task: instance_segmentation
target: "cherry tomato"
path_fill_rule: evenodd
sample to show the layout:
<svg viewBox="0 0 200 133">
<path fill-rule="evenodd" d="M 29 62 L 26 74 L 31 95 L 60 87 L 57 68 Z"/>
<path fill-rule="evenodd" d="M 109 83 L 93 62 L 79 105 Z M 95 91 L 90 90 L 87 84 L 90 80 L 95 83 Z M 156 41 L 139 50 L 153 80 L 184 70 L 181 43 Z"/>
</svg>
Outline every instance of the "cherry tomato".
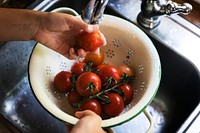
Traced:
<svg viewBox="0 0 200 133">
<path fill-rule="evenodd" d="M 54 82 L 53 82 L 55 89 L 56 89 L 61 92 L 67 93 L 67 92 L 71 91 L 72 87 L 71 77 L 72 75 L 70 72 L 66 71 L 62 71 L 58 73 L 54 78 Z"/>
<path fill-rule="evenodd" d="M 108 65 L 109 64 L 103 64 L 105 63 L 99 65 L 95 68 L 100 71 L 103 70 L 101 69 Z"/>
<path fill-rule="evenodd" d="M 77 91 L 80 95 L 85 97 L 91 95 L 93 95 L 99 92 L 100 92 L 101 88 L 101 82 L 100 77 L 96 74 L 92 72 L 85 72 L 79 76 L 76 82 L 76 87 Z"/>
<path fill-rule="evenodd" d="M 131 102 L 133 98 L 133 87 L 129 84 L 125 84 L 121 86 L 120 85 L 119 90 L 121 90 L 123 94 L 122 95 L 122 96 L 124 100 L 125 105 L 129 104 Z"/>
<path fill-rule="evenodd" d="M 112 77 L 112 78 L 118 82 L 120 81 L 121 75 L 121 74 L 118 68 L 114 66 L 110 65 L 107 65 L 105 66 L 100 70 L 99 75 L 101 79 L 103 85 L 107 82 L 108 78 Z"/>
<path fill-rule="evenodd" d="M 94 112 L 100 116 L 101 116 L 102 110 L 100 103 L 96 100 L 94 99 L 89 99 L 89 100 L 83 103 L 80 107 L 82 111 L 85 110 L 90 110 Z"/>
<path fill-rule="evenodd" d="M 117 116 L 123 111 L 124 107 L 124 102 L 121 96 L 115 93 L 110 93 L 108 94 L 107 95 L 108 99 L 110 100 L 110 103 L 106 104 L 102 104 L 102 108 L 105 113 L 109 116 L 112 117 Z"/>
<path fill-rule="evenodd" d="M 134 72 L 132 67 L 127 65 L 121 65 L 118 67 L 122 75 L 124 75 L 124 73 L 130 76 L 130 77 L 133 76 L 134 76 Z"/>
<path fill-rule="evenodd" d="M 85 32 L 81 32 L 77 37 L 76 39 L 76 43 L 79 49 L 80 48 L 81 48 L 85 50 L 86 51 L 95 51 L 99 46 L 103 45 L 103 38 L 102 40 L 99 30 L 98 32 L 90 33 Z"/>
<path fill-rule="evenodd" d="M 67 98 L 68 98 L 68 101 L 71 106 L 73 106 L 74 103 L 77 103 L 81 101 L 82 100 L 82 96 L 75 90 L 71 91 L 70 91 Z"/>
<path fill-rule="evenodd" d="M 92 61 L 93 62 L 93 66 L 97 66 L 101 64 L 104 60 L 104 54 L 101 50 L 98 54 L 90 52 L 86 54 L 84 61 L 84 62 L 88 63 L 86 62 Z"/>
<path fill-rule="evenodd" d="M 78 61 L 76 62 L 71 66 L 71 70 L 72 74 L 75 74 L 77 76 L 81 75 L 84 71 L 84 67 L 86 64 L 84 62 Z"/>
</svg>

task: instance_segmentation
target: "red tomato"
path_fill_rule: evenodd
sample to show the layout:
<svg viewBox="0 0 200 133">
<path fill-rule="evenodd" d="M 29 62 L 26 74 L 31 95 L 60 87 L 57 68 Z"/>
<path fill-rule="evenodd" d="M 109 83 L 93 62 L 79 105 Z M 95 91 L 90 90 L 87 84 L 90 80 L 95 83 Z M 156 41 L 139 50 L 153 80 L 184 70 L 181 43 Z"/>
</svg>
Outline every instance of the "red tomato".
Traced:
<svg viewBox="0 0 200 133">
<path fill-rule="evenodd" d="M 103 70 L 101 69 L 108 65 L 109 64 L 103 64 L 105 63 L 99 65 L 95 68 L 100 71 Z"/>
<path fill-rule="evenodd" d="M 120 85 L 119 89 L 122 90 L 123 94 L 124 95 L 122 95 L 124 99 L 124 103 L 127 105 L 128 104 L 132 101 L 133 97 L 133 87 L 129 84 L 125 84 L 121 86 Z"/>
<path fill-rule="evenodd" d="M 124 75 L 124 73 L 130 76 L 134 76 L 134 72 L 132 67 L 127 65 L 121 65 L 118 67 L 122 75 Z"/>
<path fill-rule="evenodd" d="M 72 74 L 75 74 L 77 76 L 81 75 L 84 71 L 84 66 L 87 65 L 83 62 L 78 61 L 76 62 L 71 66 L 71 70 Z"/>
<path fill-rule="evenodd" d="M 85 110 L 90 110 L 94 112 L 100 116 L 101 116 L 102 110 L 100 103 L 96 100 L 94 99 L 89 99 L 89 100 L 83 103 L 80 107 L 82 111 Z"/>
<path fill-rule="evenodd" d="M 107 81 L 107 79 L 111 77 L 118 82 L 120 81 L 121 75 L 121 74 L 118 68 L 114 66 L 110 65 L 107 65 L 101 69 L 99 73 L 99 75 L 101 79 L 103 86 Z"/>
<path fill-rule="evenodd" d="M 77 103 L 81 101 L 82 100 L 82 96 L 75 90 L 71 91 L 70 91 L 67 98 L 68 98 L 68 100 L 69 104 L 73 106 L 74 103 Z"/>
<path fill-rule="evenodd" d="M 117 116 L 123 111 L 124 107 L 124 102 L 121 96 L 115 93 L 110 93 L 106 95 L 109 97 L 107 98 L 111 101 L 110 102 L 109 104 L 102 104 L 102 108 L 105 113 L 109 116 L 112 117 Z"/>
<path fill-rule="evenodd" d="M 101 81 L 98 75 L 92 72 L 85 72 L 79 76 L 76 82 L 76 87 L 77 91 L 80 95 L 85 97 L 88 96 L 93 95 L 99 92 L 100 92 L 101 88 Z"/>
<path fill-rule="evenodd" d="M 66 93 L 70 91 L 71 91 L 72 87 L 72 83 L 70 77 L 71 79 L 72 74 L 70 72 L 66 71 L 62 71 L 58 73 L 54 78 L 54 82 L 53 82 L 55 89 L 57 89 L 59 91 Z"/>
<path fill-rule="evenodd" d="M 96 54 L 97 53 L 91 53 L 91 52 L 86 54 L 84 61 L 84 62 L 88 63 L 86 62 L 92 61 L 93 62 L 93 66 L 97 66 L 101 64 L 104 60 L 104 54 L 101 50 L 100 53 Z"/>
<path fill-rule="evenodd" d="M 90 33 L 84 32 L 82 32 L 77 36 L 76 43 L 79 49 L 80 48 L 81 48 L 85 50 L 86 51 L 95 51 L 99 46 L 103 45 L 103 41 L 101 37 L 100 32 Z"/>
</svg>

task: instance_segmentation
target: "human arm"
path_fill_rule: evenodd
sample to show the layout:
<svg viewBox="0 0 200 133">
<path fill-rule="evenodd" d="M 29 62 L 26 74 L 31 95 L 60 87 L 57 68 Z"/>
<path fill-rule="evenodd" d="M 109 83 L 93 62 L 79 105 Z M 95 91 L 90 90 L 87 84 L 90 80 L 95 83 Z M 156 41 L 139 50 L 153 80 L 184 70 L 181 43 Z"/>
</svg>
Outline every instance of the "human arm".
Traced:
<svg viewBox="0 0 200 133">
<path fill-rule="evenodd" d="M 1 20 L 0 29 L 1 29 L 0 36 L 0 41 L 25 40 L 35 40 L 48 47 L 62 54 L 67 57 L 72 58 L 74 58 L 77 54 L 82 57 L 85 53 L 84 49 L 80 49 L 76 51 L 72 48 L 77 44 L 74 43 L 77 35 L 78 34 L 82 31 L 90 32 L 94 32 L 99 30 L 99 27 L 96 25 L 89 25 L 85 23 L 79 18 L 67 14 L 59 13 L 44 12 L 22 9 L 10 9 L 0 8 L 0 22 Z M 104 39 L 104 44 L 106 44 L 105 38 L 102 34 L 103 41 Z"/>
</svg>

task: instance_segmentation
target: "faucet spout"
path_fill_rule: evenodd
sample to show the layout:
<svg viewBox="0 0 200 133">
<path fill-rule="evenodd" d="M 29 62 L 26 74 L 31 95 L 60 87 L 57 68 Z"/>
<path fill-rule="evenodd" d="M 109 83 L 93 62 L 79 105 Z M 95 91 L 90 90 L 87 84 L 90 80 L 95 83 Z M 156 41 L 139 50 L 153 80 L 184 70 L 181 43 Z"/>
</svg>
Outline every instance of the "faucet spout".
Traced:
<svg viewBox="0 0 200 133">
<path fill-rule="evenodd" d="M 139 13 L 137 20 L 138 18 L 138 23 L 144 27 L 149 28 L 153 28 L 159 25 L 160 21 L 162 16 L 166 15 L 177 14 L 187 14 L 191 12 L 192 8 L 192 6 L 188 3 L 179 4 L 170 0 L 142 0 L 141 9 L 140 15 Z"/>
<path fill-rule="evenodd" d="M 89 0 L 89 1 L 86 5 L 84 9 L 82 11 L 81 17 L 83 20 L 84 21 L 89 24 L 99 24 L 103 19 L 103 14 L 106 6 L 108 2 L 108 0 Z"/>
</svg>

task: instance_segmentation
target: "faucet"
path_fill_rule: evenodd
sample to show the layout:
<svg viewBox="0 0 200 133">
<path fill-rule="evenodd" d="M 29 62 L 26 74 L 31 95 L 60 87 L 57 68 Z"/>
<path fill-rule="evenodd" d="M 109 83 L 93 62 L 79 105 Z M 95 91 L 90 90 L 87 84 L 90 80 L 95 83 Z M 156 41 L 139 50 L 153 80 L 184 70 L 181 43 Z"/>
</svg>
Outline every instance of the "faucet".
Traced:
<svg viewBox="0 0 200 133">
<path fill-rule="evenodd" d="M 84 9 L 82 10 L 81 17 L 83 20 L 84 21 L 89 24 L 99 24 L 103 19 L 103 14 L 106 6 L 108 2 L 108 0 L 89 0 L 89 1 L 86 5 Z"/>
<path fill-rule="evenodd" d="M 188 3 L 179 4 L 170 0 L 142 0 L 141 7 L 141 12 L 139 14 L 137 18 L 138 23 L 142 26 L 150 29 L 154 28 L 160 24 L 161 17 L 165 15 L 178 14 L 187 14 L 191 12 L 192 8 L 192 6 Z"/>
<path fill-rule="evenodd" d="M 188 3 L 179 4 L 170 0 L 142 0 L 141 7 L 141 11 L 138 16 L 137 19 L 139 24 L 144 27 L 146 28 L 150 28 L 150 29 L 154 28 L 160 24 L 161 17 L 165 15 L 178 14 L 182 13 L 183 14 L 187 14 L 191 12 L 192 8 L 192 6 Z M 81 16 L 83 20 L 84 21 L 89 24 L 99 24 L 103 19 L 103 15 L 105 8 L 108 3 L 109 0 L 89 0 L 82 12 Z"/>
</svg>

